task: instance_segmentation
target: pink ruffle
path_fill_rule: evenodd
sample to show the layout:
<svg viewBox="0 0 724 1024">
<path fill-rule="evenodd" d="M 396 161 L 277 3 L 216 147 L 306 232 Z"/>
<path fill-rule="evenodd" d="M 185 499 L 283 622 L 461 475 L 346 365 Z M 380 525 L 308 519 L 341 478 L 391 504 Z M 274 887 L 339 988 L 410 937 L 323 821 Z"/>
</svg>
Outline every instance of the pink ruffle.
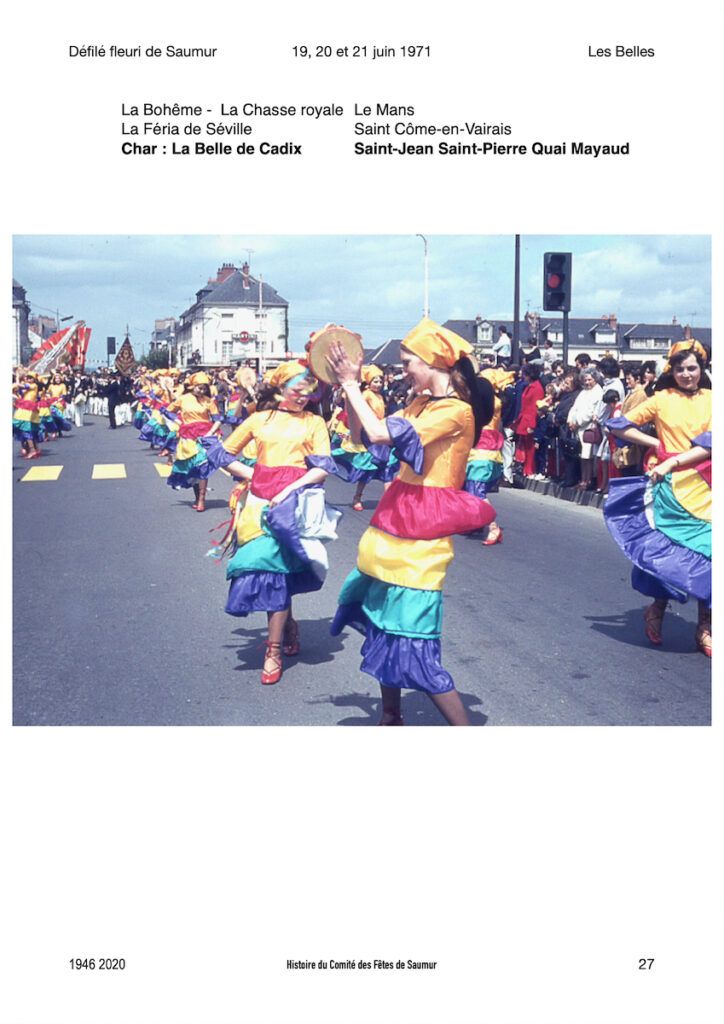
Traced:
<svg viewBox="0 0 724 1024">
<path fill-rule="evenodd" d="M 433 539 L 480 530 L 495 519 L 495 510 L 489 502 L 457 488 L 424 486 L 406 483 L 396 479 L 383 496 L 371 520 L 371 525 L 392 535 L 408 539 Z"/>
</svg>

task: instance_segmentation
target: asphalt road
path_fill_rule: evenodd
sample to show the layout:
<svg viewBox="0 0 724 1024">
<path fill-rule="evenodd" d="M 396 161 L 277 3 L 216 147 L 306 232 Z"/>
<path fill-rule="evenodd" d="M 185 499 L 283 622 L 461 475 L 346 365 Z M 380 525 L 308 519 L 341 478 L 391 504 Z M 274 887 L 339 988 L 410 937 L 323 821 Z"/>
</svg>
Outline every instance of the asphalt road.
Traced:
<svg viewBox="0 0 724 1024">
<path fill-rule="evenodd" d="M 22 725 L 375 725 L 380 712 L 377 682 L 359 672 L 360 635 L 350 631 L 336 639 L 328 634 L 340 586 L 355 560 L 357 542 L 371 516 L 379 485 L 368 487 L 365 513 L 351 512 L 352 487 L 332 478 L 327 484 L 328 499 L 344 511 L 339 540 L 330 547 L 331 570 L 323 591 L 294 600 L 302 634 L 302 655 L 287 661 L 281 683 L 270 688 L 259 685 L 266 616 L 236 619 L 224 614 L 224 566 L 205 556 L 211 542 L 209 529 L 224 520 L 231 481 L 217 473 L 211 481 L 207 513 L 192 512 L 193 493 L 171 491 L 154 467 L 158 462 L 129 425 L 112 432 L 103 418 L 88 418 L 86 427 L 44 447 L 44 457 L 29 464 L 14 455 L 14 723 Z M 475 536 L 455 538 L 456 557 L 446 578 L 443 659 L 476 725 L 708 725 L 711 713 L 710 663 L 694 649 L 695 605 L 676 606 L 665 620 L 665 648 L 651 649 L 644 636 L 641 614 L 646 600 L 629 587 L 629 566 L 608 535 L 600 512 L 532 492 L 505 490 L 493 497 L 505 542 L 486 549 Z M 408 725 L 443 724 L 426 696 L 405 690 L 402 708 Z M 57 481 L 20 482 L 29 467 L 63 466 Z M 124 464 L 124 479 L 91 479 L 94 464 Z"/>
</svg>

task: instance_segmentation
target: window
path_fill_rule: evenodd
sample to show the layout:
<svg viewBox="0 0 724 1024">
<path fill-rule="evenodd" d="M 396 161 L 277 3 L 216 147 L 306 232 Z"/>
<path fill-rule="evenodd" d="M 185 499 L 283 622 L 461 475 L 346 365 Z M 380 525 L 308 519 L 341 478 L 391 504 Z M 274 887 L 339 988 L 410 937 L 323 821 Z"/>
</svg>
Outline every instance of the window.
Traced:
<svg viewBox="0 0 724 1024">
<path fill-rule="evenodd" d="M 490 343 L 492 340 L 492 329 L 491 324 L 485 323 L 483 324 L 479 324 L 477 328 L 478 342 L 481 343 Z"/>
</svg>

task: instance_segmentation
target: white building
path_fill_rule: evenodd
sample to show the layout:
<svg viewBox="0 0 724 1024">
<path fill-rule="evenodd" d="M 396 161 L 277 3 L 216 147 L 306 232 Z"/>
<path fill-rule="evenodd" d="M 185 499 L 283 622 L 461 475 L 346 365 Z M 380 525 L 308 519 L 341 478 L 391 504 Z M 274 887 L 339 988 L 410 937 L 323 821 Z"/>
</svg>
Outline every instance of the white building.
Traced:
<svg viewBox="0 0 724 1024">
<path fill-rule="evenodd" d="M 246 262 L 239 271 L 233 264 L 223 264 L 216 277 L 197 293 L 196 300 L 180 317 L 176 337 L 178 366 L 198 365 L 207 366 L 235 365 L 239 361 L 253 360 L 262 371 L 284 359 L 288 352 L 288 303 L 268 284 L 250 275 Z"/>
</svg>

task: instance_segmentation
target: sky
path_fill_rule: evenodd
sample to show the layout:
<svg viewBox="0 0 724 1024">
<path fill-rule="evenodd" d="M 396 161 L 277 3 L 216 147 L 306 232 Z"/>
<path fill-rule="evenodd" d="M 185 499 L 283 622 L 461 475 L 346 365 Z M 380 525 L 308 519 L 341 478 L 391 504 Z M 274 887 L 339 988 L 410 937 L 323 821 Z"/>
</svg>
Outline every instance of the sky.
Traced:
<svg viewBox="0 0 724 1024">
<path fill-rule="evenodd" d="M 386 340 L 403 336 L 422 318 L 424 302 L 424 243 L 420 235 L 318 236 L 27 235 L 14 237 L 13 277 L 25 288 L 31 313 L 83 319 L 92 329 L 88 365 L 105 362 L 106 336 L 116 336 L 120 345 L 127 325 L 137 357 L 147 350 L 155 320 L 181 314 L 223 263 L 250 263 L 252 276 L 261 275 L 289 304 L 290 348 L 301 351 L 311 331 L 333 321 L 361 333 L 366 348 L 376 348 Z M 541 311 L 543 252 L 570 251 L 573 255 L 571 316 L 594 317 L 615 313 L 622 322 L 670 323 L 673 317 L 696 328 L 711 326 L 711 236 L 606 235 L 564 236 L 521 236 L 520 312 Z M 485 318 L 513 319 L 514 236 L 428 235 L 430 315 L 436 320 Z"/>
</svg>

